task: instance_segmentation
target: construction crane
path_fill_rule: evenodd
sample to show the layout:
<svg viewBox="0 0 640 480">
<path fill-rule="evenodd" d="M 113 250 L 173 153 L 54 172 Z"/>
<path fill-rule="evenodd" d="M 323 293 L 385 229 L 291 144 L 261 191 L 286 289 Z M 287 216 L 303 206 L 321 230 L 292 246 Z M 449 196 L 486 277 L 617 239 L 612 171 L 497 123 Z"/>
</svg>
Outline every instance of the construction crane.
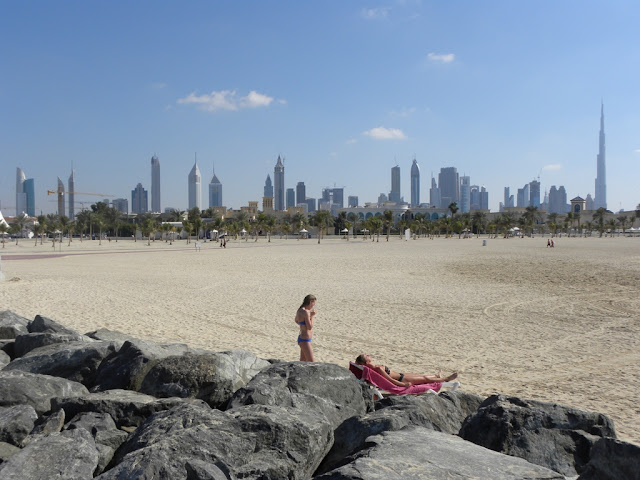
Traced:
<svg viewBox="0 0 640 480">
<path fill-rule="evenodd" d="M 48 190 L 47 193 L 49 195 L 54 194 L 63 195 L 67 194 L 67 195 L 71 194 L 78 195 L 87 195 L 105 197 L 114 197 L 114 195 L 104 194 L 100 193 L 80 192 L 67 192 L 59 190 Z"/>
</svg>

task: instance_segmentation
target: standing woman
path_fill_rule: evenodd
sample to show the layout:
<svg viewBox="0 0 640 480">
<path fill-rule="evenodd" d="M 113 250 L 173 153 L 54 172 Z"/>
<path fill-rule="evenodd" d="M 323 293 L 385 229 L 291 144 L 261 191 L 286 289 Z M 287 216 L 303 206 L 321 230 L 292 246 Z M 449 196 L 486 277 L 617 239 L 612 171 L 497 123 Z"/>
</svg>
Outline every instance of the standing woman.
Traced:
<svg viewBox="0 0 640 480">
<path fill-rule="evenodd" d="M 295 318 L 295 322 L 299 325 L 300 329 L 298 340 L 298 344 L 300 348 L 300 361 L 307 361 L 314 362 L 314 357 L 311 343 L 312 341 L 312 336 L 313 320 L 316 313 L 314 306 L 316 302 L 316 297 L 310 294 L 305 296 L 302 304 L 297 311 Z"/>
</svg>

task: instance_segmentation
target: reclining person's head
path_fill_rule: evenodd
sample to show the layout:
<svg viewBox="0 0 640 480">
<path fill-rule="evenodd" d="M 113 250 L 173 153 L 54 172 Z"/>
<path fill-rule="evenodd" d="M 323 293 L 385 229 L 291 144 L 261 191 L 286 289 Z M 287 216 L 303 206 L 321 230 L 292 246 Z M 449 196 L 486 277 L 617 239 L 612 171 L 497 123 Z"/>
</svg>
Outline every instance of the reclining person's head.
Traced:
<svg viewBox="0 0 640 480">
<path fill-rule="evenodd" d="M 361 354 L 356 357 L 356 363 L 360 365 L 364 365 L 367 363 L 366 354 Z"/>
</svg>

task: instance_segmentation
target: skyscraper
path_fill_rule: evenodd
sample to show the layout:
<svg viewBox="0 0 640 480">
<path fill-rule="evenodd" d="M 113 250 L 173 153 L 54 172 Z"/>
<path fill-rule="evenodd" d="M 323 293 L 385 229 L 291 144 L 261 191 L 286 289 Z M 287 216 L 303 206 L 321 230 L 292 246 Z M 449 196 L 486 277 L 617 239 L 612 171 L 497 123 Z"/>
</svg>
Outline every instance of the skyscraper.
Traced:
<svg viewBox="0 0 640 480">
<path fill-rule="evenodd" d="M 476 210 L 480 209 L 480 187 L 477 185 L 472 185 L 470 188 L 470 210 Z"/>
<path fill-rule="evenodd" d="M 68 179 L 68 194 L 69 200 L 68 205 L 69 219 L 73 221 L 75 216 L 75 175 L 72 167 L 72 171 Z"/>
<path fill-rule="evenodd" d="M 263 194 L 264 197 L 273 197 L 274 195 L 274 191 L 271 179 L 269 174 L 268 173 L 265 183 Z"/>
<path fill-rule="evenodd" d="M 140 214 L 148 212 L 148 192 L 143 187 L 141 183 L 138 183 L 136 187 L 132 192 L 132 202 L 131 209 L 132 213 Z"/>
<path fill-rule="evenodd" d="M 392 167 L 391 172 L 391 190 L 388 197 L 390 202 L 394 202 L 397 204 L 399 204 L 401 200 L 401 190 L 400 171 L 400 167 L 396 165 L 396 166 Z"/>
<path fill-rule="evenodd" d="M 414 157 L 411 169 L 411 206 L 415 207 L 420 205 L 420 171 L 419 166 L 416 159 Z"/>
<path fill-rule="evenodd" d="M 33 178 L 25 179 L 24 186 L 24 191 L 26 198 L 26 211 L 27 215 L 31 217 L 35 217 L 35 187 Z"/>
<path fill-rule="evenodd" d="M 549 198 L 548 213 L 554 213 L 563 214 L 568 212 L 567 205 L 567 197 L 566 192 L 564 186 L 557 188 L 554 184 L 550 189 L 549 194 Z"/>
<path fill-rule="evenodd" d="M 480 192 L 480 209 L 485 210 L 489 210 L 489 196 L 488 192 L 485 187 L 486 186 L 482 186 Z"/>
<path fill-rule="evenodd" d="M 27 204 L 26 194 L 24 191 L 24 184 L 26 177 L 23 171 L 19 168 L 17 168 L 16 177 L 16 216 L 18 216 L 25 211 L 26 214 Z"/>
<path fill-rule="evenodd" d="M 536 180 L 532 180 L 529 184 L 529 194 L 530 192 L 529 202 L 528 206 L 532 206 L 540 208 L 540 182 Z"/>
<path fill-rule="evenodd" d="M 331 197 L 332 203 L 335 207 L 336 209 L 345 207 L 344 206 L 344 188 L 340 187 L 334 187 L 331 191 Z"/>
<path fill-rule="evenodd" d="M 161 205 L 160 182 L 160 165 L 157 155 L 156 157 L 155 153 L 151 159 L 151 212 L 161 213 Z"/>
<path fill-rule="evenodd" d="M 64 184 L 60 178 L 61 177 L 57 177 L 58 185 L 57 193 L 58 199 L 58 215 L 64 216 L 65 212 L 65 199 L 64 195 L 65 189 Z"/>
<path fill-rule="evenodd" d="M 306 199 L 306 187 L 304 183 L 305 182 L 298 182 L 296 186 L 296 204 L 298 204 L 305 203 Z"/>
<path fill-rule="evenodd" d="M 201 210 L 201 174 L 196 161 L 188 177 L 188 209 L 193 209 L 191 208 L 197 207 Z"/>
<path fill-rule="evenodd" d="M 348 196 L 348 207 L 357 207 L 359 203 L 358 196 Z"/>
<path fill-rule="evenodd" d="M 277 162 L 274 168 L 274 210 L 285 210 L 285 197 L 284 174 L 284 166 L 280 156 L 278 156 Z"/>
<path fill-rule="evenodd" d="M 295 205 L 295 190 L 292 188 L 287 188 L 286 191 L 286 208 L 294 207 Z"/>
<path fill-rule="evenodd" d="M 597 175 L 595 181 L 595 188 L 594 209 L 607 208 L 606 193 L 606 174 L 605 151 L 604 115 L 603 110 L 603 104 L 601 104 L 601 113 L 599 139 L 599 152 L 597 156 Z"/>
<path fill-rule="evenodd" d="M 124 198 L 117 198 L 112 201 L 112 206 L 121 213 L 128 214 L 128 200 Z"/>
<path fill-rule="evenodd" d="M 461 176 L 460 179 L 460 199 L 459 206 L 461 213 L 469 213 L 471 206 L 471 191 L 470 176 Z"/>
<path fill-rule="evenodd" d="M 441 194 L 440 190 L 437 185 L 436 181 L 432 174 L 431 180 L 430 197 L 430 207 L 441 208 Z"/>
<path fill-rule="evenodd" d="M 223 206 L 222 191 L 222 185 L 214 171 L 212 178 L 209 184 L 209 207 L 218 207 Z"/>
<path fill-rule="evenodd" d="M 514 196 L 510 194 L 510 187 L 504 187 L 504 202 L 503 206 L 506 207 L 514 207 Z"/>
<path fill-rule="evenodd" d="M 452 202 L 459 203 L 460 201 L 460 187 L 459 176 L 456 168 L 454 167 L 441 168 L 438 180 L 438 184 L 440 191 L 440 208 L 447 208 Z"/>
</svg>

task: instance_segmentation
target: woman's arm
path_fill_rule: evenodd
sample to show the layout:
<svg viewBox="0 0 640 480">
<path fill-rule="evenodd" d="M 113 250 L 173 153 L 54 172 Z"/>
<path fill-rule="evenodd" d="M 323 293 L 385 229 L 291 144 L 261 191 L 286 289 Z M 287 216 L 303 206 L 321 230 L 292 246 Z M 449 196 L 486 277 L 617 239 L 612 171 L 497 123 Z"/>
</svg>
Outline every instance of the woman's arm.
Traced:
<svg viewBox="0 0 640 480">
<path fill-rule="evenodd" d="M 375 371 L 381 375 L 386 379 L 394 384 L 394 385 L 402 387 L 407 387 L 411 385 L 409 382 L 400 382 L 394 379 L 389 375 L 388 375 L 384 369 L 381 365 L 371 365 L 370 367 Z"/>
</svg>

